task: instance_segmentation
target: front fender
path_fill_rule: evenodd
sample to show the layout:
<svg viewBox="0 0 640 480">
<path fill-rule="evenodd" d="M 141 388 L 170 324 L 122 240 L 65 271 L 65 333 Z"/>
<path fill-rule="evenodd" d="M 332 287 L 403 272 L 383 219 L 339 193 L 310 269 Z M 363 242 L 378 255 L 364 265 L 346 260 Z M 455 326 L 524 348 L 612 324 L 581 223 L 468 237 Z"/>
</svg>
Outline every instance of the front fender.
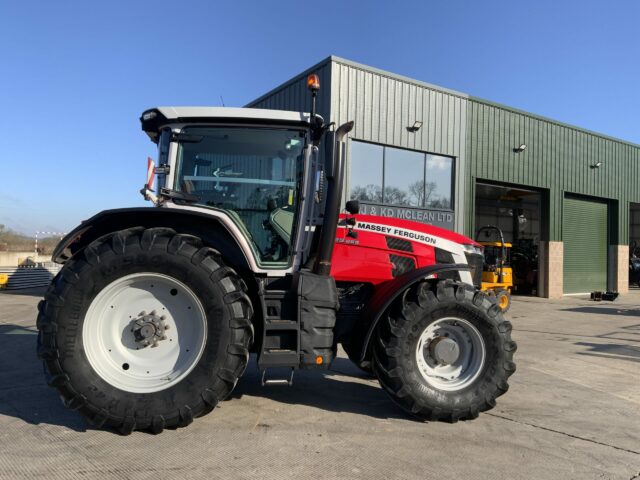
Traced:
<svg viewBox="0 0 640 480">
<path fill-rule="evenodd" d="M 450 271 L 470 270 L 469 266 L 465 264 L 436 264 L 417 269 L 407 273 L 381 285 L 374 293 L 371 300 L 365 309 L 359 323 L 360 327 L 356 338 L 364 338 L 359 355 L 357 355 L 358 363 L 362 363 L 366 357 L 370 342 L 376 327 L 382 315 L 386 312 L 393 302 L 403 294 L 408 288 L 434 274 Z"/>
</svg>

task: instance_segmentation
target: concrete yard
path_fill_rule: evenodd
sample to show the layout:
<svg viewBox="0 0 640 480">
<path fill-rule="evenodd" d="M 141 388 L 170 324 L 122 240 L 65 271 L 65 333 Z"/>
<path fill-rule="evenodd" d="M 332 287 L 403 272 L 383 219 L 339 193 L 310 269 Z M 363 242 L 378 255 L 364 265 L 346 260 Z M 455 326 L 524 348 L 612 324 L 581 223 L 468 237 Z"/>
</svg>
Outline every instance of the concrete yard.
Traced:
<svg viewBox="0 0 640 480">
<path fill-rule="evenodd" d="M 45 385 L 42 367 L 35 354 L 35 314 L 40 292 L 21 294 L 0 293 L 0 479 L 29 478 L 179 478 L 242 479 L 248 478 L 441 479 L 640 479 L 640 292 L 633 292 L 615 302 L 594 303 L 579 297 L 554 301 L 518 297 L 509 313 L 518 345 L 516 374 L 511 378 L 511 390 L 499 399 L 497 407 L 476 420 L 454 424 L 417 422 L 407 417 L 388 399 L 375 380 L 364 377 L 346 358 L 338 358 L 329 372 L 298 372 L 293 387 L 261 387 L 254 362 L 240 382 L 232 399 L 186 428 L 155 435 L 137 432 L 127 437 L 91 428 L 77 414 L 63 408 L 55 391 Z"/>
</svg>

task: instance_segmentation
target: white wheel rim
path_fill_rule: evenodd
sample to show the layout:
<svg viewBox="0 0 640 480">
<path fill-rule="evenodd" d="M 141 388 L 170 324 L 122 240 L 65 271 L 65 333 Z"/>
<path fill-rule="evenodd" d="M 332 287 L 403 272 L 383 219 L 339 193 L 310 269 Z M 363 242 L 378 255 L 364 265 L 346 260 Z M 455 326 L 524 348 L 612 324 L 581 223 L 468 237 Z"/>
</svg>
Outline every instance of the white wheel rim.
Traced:
<svg viewBox="0 0 640 480">
<path fill-rule="evenodd" d="M 428 384 L 440 390 L 447 391 L 455 391 L 463 389 L 475 381 L 480 374 L 485 363 L 486 351 L 484 341 L 481 334 L 476 327 L 466 320 L 453 317 L 446 317 L 438 320 L 429 325 L 422 333 L 417 345 L 416 358 L 419 370 L 422 376 Z M 449 364 L 439 362 L 433 352 L 433 342 L 443 339 L 453 340 L 457 346 L 459 352 L 457 358 Z"/>
<path fill-rule="evenodd" d="M 200 301 L 188 287 L 174 278 L 156 273 L 136 273 L 121 278 L 108 285 L 94 298 L 86 314 L 83 327 L 83 340 L 85 352 L 91 366 L 102 379 L 116 388 L 133 393 L 151 393 L 166 389 L 178 383 L 191 372 L 201 358 L 206 341 L 206 314 Z M 154 311 L 156 318 L 165 317 L 161 322 L 168 329 L 151 327 L 156 334 L 157 346 L 144 346 L 131 331 L 140 327 L 136 323 L 142 312 L 149 314 Z"/>
</svg>

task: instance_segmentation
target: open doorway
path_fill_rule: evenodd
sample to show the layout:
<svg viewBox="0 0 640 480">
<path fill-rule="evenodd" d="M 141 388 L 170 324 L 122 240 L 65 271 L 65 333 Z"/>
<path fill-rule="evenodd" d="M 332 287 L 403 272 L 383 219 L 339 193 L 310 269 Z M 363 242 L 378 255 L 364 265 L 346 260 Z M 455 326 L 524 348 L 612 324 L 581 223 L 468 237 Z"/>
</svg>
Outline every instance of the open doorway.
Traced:
<svg viewBox="0 0 640 480">
<path fill-rule="evenodd" d="M 640 289 L 640 204 L 636 203 L 630 203 L 629 222 L 629 288 Z"/>
<path fill-rule="evenodd" d="M 539 263 L 538 250 L 541 232 L 541 201 L 539 192 L 522 188 L 510 187 L 494 185 L 478 181 L 476 185 L 475 204 L 475 233 L 481 226 L 492 225 L 498 227 L 503 233 L 505 243 L 511 243 L 510 256 L 510 262 L 513 272 L 513 293 L 520 295 L 539 295 L 538 281 Z"/>
</svg>

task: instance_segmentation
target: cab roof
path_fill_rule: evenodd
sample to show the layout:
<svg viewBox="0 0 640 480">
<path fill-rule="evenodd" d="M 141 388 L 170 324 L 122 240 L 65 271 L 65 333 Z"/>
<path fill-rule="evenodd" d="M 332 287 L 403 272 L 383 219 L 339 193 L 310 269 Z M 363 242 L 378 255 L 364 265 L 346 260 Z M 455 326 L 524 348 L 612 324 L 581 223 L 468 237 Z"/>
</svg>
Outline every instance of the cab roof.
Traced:
<svg viewBox="0 0 640 480">
<path fill-rule="evenodd" d="M 278 124 L 308 126 L 310 117 L 308 113 L 277 110 L 246 108 L 218 107 L 165 107 L 152 108 L 144 111 L 140 118 L 142 128 L 153 141 L 157 143 L 160 129 L 167 124 L 176 123 L 215 123 L 222 122 L 262 124 Z"/>
</svg>

